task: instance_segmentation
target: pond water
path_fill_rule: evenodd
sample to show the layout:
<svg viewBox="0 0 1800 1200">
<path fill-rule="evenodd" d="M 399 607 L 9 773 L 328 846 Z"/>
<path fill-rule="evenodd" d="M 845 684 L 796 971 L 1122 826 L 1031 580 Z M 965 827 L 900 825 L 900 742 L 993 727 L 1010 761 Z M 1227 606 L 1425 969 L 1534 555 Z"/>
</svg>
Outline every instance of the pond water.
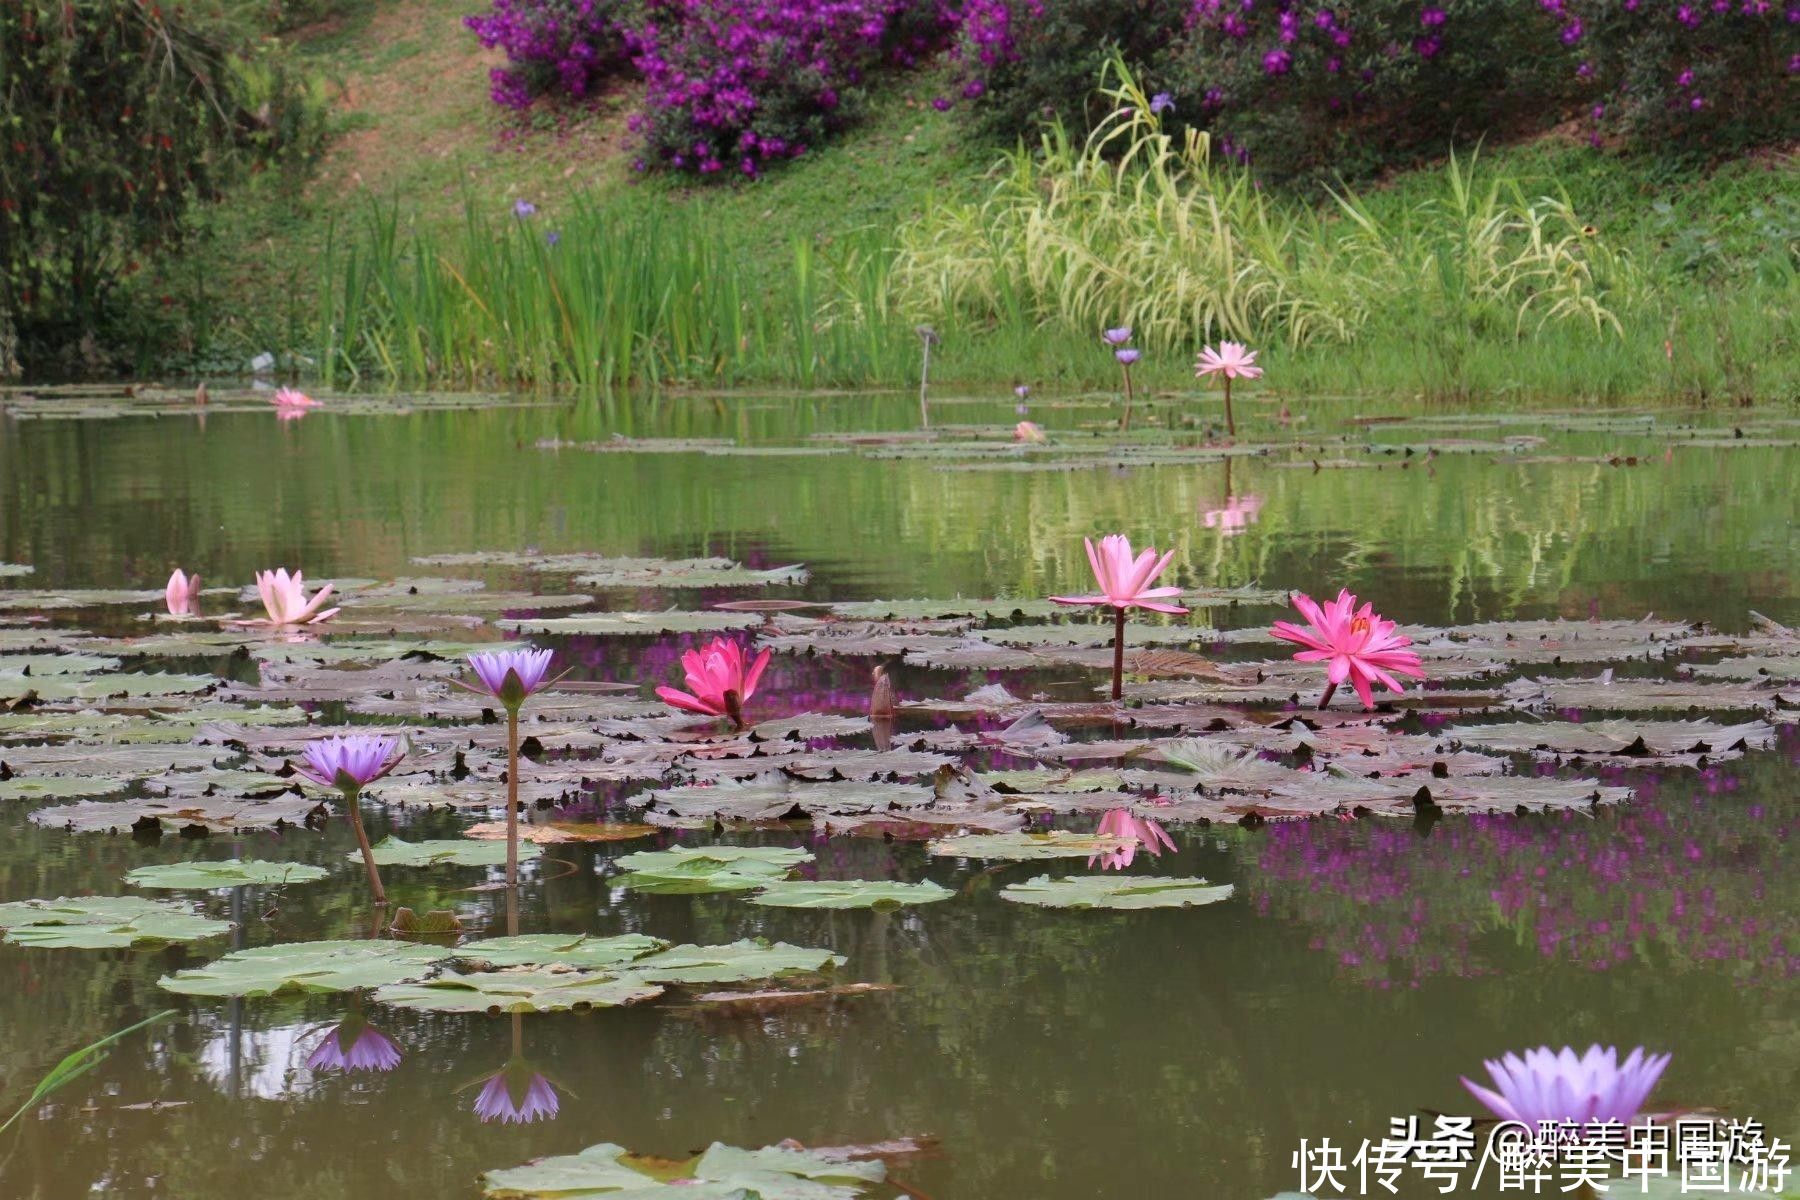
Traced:
<svg viewBox="0 0 1800 1200">
<path fill-rule="evenodd" d="M 62 1055 L 167 1007 L 176 1010 L 0 1137 L 0 1194 L 16 1197 L 477 1197 L 480 1173 L 607 1142 L 675 1159 L 707 1147 L 928 1141 L 929 1152 L 892 1159 L 891 1177 L 915 1197 L 1265 1197 L 1299 1187 L 1289 1159 L 1302 1140 L 1379 1138 L 1396 1115 L 1477 1111 L 1457 1080 L 1506 1049 L 1596 1042 L 1672 1050 L 1660 1106 L 1714 1106 L 1800 1136 L 1800 750 L 1789 692 L 1730 711 L 1548 703 L 1538 719 L 1769 721 L 1774 729 L 1746 754 L 1580 764 L 1510 760 L 1519 772 L 1636 788 L 1630 802 L 1533 812 L 1165 823 L 1178 848 L 1127 873 L 1201 877 L 1236 890 L 1207 907 L 1135 912 L 1064 910 L 1007 902 L 1000 891 L 1036 875 L 1086 871 L 1083 857 L 1016 864 L 930 854 L 922 839 L 785 827 L 665 830 L 631 842 L 552 844 L 524 871 L 519 931 L 644 935 L 707 946 L 757 936 L 844 955 L 834 980 L 892 987 L 788 1005 L 701 1004 L 690 988 L 635 1006 L 523 1017 L 417 1012 L 338 994 L 231 999 L 171 995 L 157 980 L 240 947 L 369 935 L 375 922 L 340 805 L 324 823 L 193 836 L 71 832 L 30 814 L 84 796 L 4 800 L 0 900 L 126 894 L 125 872 L 149 864 L 238 857 L 328 865 L 329 881 L 273 888 L 164 893 L 236 924 L 229 934 L 161 947 L 62 949 L 0 945 L 0 1105 L 9 1113 Z M 0 422 L 0 560 L 35 568 L 1 583 L 16 590 L 156 589 L 178 565 L 235 588 L 273 565 L 304 566 L 309 579 L 480 578 L 492 589 L 595 595 L 587 609 L 654 612 L 742 599 L 1036 598 L 1091 590 L 1081 537 L 1119 530 L 1175 554 L 1170 581 L 1192 588 L 1352 589 L 1407 626 L 1668 617 L 1751 638 L 1791 680 L 1796 656 L 1751 615 L 1800 625 L 1796 567 L 1800 427 L 1789 410 L 1491 416 L 1343 399 L 1256 409 L 1234 458 L 1150 426 L 1132 452 L 1097 431 L 1106 410 L 1091 398 L 1032 403 L 1052 448 L 1025 458 L 1008 447 L 1015 404 L 974 400 L 937 406 L 934 440 L 912 439 L 915 398 L 841 395 L 379 411 L 345 402 L 288 422 L 217 399 L 209 412 L 63 397 Z M 937 880 L 953 898 L 892 911 L 771 909 L 735 893 L 651 895 L 617 886 L 622 855 L 715 841 L 805 847 L 820 878 Z M 682 559 L 714 554 L 757 569 L 805 563 L 805 582 L 763 587 L 588 588 L 515 566 L 419 567 L 417 556 L 523 549 Z M 866 712 L 873 656 L 776 653 L 752 717 Z M 957 698 L 988 682 L 1062 701 L 1094 698 L 1105 671 L 1076 663 L 942 670 L 888 656 L 901 700 Z M 619 682 L 646 701 L 696 636 L 535 635 L 583 680 Z M 492 867 L 388 868 L 396 904 L 458 912 L 468 937 L 508 932 Z M 161 602 L 134 598 L 102 607 L 0 607 L 0 634 L 86 630 L 108 641 L 191 628 L 143 621 Z M 477 1086 L 519 1049 L 562 1089 L 557 1117 L 531 1124 L 482 1123 L 473 1111 Z M 1250 601 L 1196 609 L 1181 648 L 1229 659 L 1287 659 L 1281 647 L 1231 639 L 1284 614 Z M 392 1071 L 332 1073 L 307 1066 L 329 1028 L 357 1005 L 404 1053 Z M 1744 653 L 1721 639 L 1662 657 L 1523 665 L 1508 678 L 1685 678 L 1685 668 Z M 530 820 L 634 820 L 651 781 L 580 784 Z M 372 837 L 449 838 L 499 812 L 371 804 Z M 220 675 L 253 690 L 259 666 L 222 644 L 123 667 Z M 1411 735 L 1516 717 L 1489 698 L 1383 717 Z M 999 730 L 1001 718 L 902 713 L 898 730 Z M 1029 752 L 961 755 L 974 768 L 1031 767 Z M 460 643 L 500 635 L 473 620 L 426 635 Z M 0 761 L 36 739 L 23 724 L 0 731 Z M 318 726 L 346 720 L 343 697 L 308 705 Z M 350 582 L 338 637 L 365 636 Z M 1068 727 L 1075 741 L 1169 732 Z M 1096 813 L 1071 812 L 1054 825 L 1091 831 Z M 223 593 L 209 611 L 249 611 Z M 1303 711 L 1275 700 L 1264 721 Z"/>
</svg>

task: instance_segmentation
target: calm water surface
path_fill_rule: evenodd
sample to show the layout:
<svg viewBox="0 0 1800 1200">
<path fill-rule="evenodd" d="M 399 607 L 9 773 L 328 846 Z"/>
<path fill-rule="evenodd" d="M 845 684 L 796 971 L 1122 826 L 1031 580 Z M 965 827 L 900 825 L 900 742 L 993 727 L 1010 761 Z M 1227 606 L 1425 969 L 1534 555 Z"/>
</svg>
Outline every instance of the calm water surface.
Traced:
<svg viewBox="0 0 1800 1200">
<path fill-rule="evenodd" d="M 1758 1116 L 1784 1137 L 1800 1135 L 1800 743 L 1790 726 L 1776 749 L 1702 772 L 1630 773 L 1641 801 L 1601 814 L 1176 830 L 1181 852 L 1152 870 L 1236 884 L 1233 900 L 1194 912 L 1070 913 L 1001 903 L 999 887 L 1042 871 L 1035 863 L 981 873 L 927 857 L 921 845 L 844 836 L 815 846 L 822 875 L 941 880 L 963 896 L 894 914 L 759 909 L 732 895 L 636 896 L 609 886 L 612 859 L 646 845 L 551 847 L 521 897 L 525 931 L 646 932 L 679 943 L 767 936 L 847 954 L 846 977 L 899 986 L 831 1006 L 733 1018 L 668 1004 L 523 1020 L 524 1051 L 569 1091 L 557 1120 L 524 1127 L 478 1123 L 466 1085 L 502 1065 L 513 1048 L 509 1019 L 368 1011 L 406 1054 L 391 1074 L 314 1076 L 305 1058 L 347 1006 L 342 997 L 234 1002 L 170 998 L 156 978 L 221 953 L 221 939 L 157 952 L 0 949 L 0 1106 L 8 1109 L 66 1052 L 171 1004 L 180 1018 L 137 1037 L 0 1143 L 0 1196 L 48 1200 L 96 1194 L 200 1200 L 474 1196 L 479 1172 L 606 1141 L 677 1158 L 713 1142 L 832 1144 L 931 1135 L 940 1152 L 896 1169 L 919 1197 L 1221 1197 L 1255 1200 L 1298 1186 L 1288 1158 L 1301 1139 L 1379 1137 L 1391 1115 L 1472 1109 L 1456 1080 L 1499 1051 L 1547 1042 L 1647 1044 L 1675 1052 L 1657 1098 Z M 279 562 L 321 577 L 406 575 L 412 555 L 526 547 L 809 564 L 811 582 L 770 594 L 836 599 L 1047 594 L 1087 589 L 1080 536 L 1119 529 L 1177 552 L 1178 581 L 1362 591 L 1403 622 L 1660 614 L 1746 629 L 1752 610 L 1797 624 L 1795 449 L 1668 447 L 1677 420 L 1729 430 L 1741 414 L 1684 414 L 1651 431 L 1556 434 L 1547 453 L 1641 455 L 1637 466 L 1447 455 L 1400 470 L 1285 469 L 1266 462 L 1032 473 L 946 470 L 934 460 L 541 451 L 537 441 L 673 436 L 788 443 L 815 433 L 908 428 L 917 411 L 907 398 L 748 399 L 273 420 L 267 413 L 0 422 L 0 560 L 36 564 L 32 587 L 159 587 L 175 564 L 233 583 Z M 142 863 L 240 855 L 341 865 L 348 828 L 200 840 L 68 835 L 31 824 L 13 801 L 0 845 L 0 900 L 120 891 L 119 875 Z M 242 946 L 367 932 L 360 878 L 206 903 L 242 920 Z M 851 709 L 867 664 L 778 657 L 765 684 L 774 707 Z M 664 682 L 681 641 L 574 639 L 564 649 L 585 677 Z M 397 903 L 458 909 L 471 926 L 497 933 L 496 895 L 465 892 L 479 871 L 390 871 Z M 454 836 L 467 817 L 372 808 L 373 835 Z M 606 593 L 606 608 L 691 606 L 738 593 Z M 902 695 L 961 695 L 964 676 L 904 672 Z M 1343 433 L 1352 414 L 1404 408 L 1339 402 L 1311 417 L 1315 434 Z M 947 406 L 943 422 L 1011 424 L 1012 404 Z M 1096 412 L 1071 404 L 1032 415 L 1069 436 Z M 1240 532 L 1217 528 L 1227 495 L 1261 501 Z M 1262 611 L 1199 615 L 1226 625 L 1266 621 Z M 1517 433 L 1470 424 L 1463 437 Z"/>
</svg>

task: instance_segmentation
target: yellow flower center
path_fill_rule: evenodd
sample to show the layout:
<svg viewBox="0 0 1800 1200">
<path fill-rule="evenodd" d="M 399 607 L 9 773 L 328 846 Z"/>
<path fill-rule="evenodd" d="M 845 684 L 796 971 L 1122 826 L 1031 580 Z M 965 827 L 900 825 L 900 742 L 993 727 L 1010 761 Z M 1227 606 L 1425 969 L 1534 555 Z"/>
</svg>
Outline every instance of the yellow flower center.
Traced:
<svg viewBox="0 0 1800 1200">
<path fill-rule="evenodd" d="M 1370 629 L 1370 621 L 1364 617 L 1355 617 L 1350 624 L 1350 631 L 1354 634 L 1366 634 Z"/>
</svg>

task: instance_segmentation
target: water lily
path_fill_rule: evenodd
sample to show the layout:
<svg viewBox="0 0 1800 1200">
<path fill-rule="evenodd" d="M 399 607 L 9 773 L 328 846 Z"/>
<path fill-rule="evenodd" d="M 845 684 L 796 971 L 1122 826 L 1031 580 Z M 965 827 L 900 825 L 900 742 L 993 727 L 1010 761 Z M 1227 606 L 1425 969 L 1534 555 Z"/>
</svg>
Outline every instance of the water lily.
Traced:
<svg viewBox="0 0 1800 1200">
<path fill-rule="evenodd" d="M 743 649 L 734 641 L 716 637 L 699 651 L 689 650 L 681 659 L 689 692 L 661 685 L 655 693 L 668 704 L 684 710 L 707 715 L 730 717 L 738 729 L 744 728 L 743 707 L 752 696 L 772 654 L 767 648 L 747 666 Z"/>
<path fill-rule="evenodd" d="M 473 1105 L 474 1111 L 482 1122 L 527 1123 L 556 1118 L 560 1107 L 560 1100 L 551 1081 L 523 1060 L 515 1059 L 485 1079 Z"/>
<path fill-rule="evenodd" d="M 1115 347 L 1125 346 L 1131 340 L 1132 328 L 1127 326 L 1103 330 L 1102 337 L 1106 343 Z"/>
<path fill-rule="evenodd" d="M 1237 378 L 1255 379 L 1262 375 L 1263 369 L 1255 364 L 1257 351 L 1247 349 L 1242 343 L 1222 340 L 1216 350 L 1210 346 L 1203 347 L 1196 364 L 1196 378 L 1217 374 L 1222 377 L 1224 388 L 1224 397 L 1228 434 L 1235 437 L 1235 424 L 1231 401 L 1232 381 Z"/>
<path fill-rule="evenodd" d="M 187 576 L 182 569 L 178 568 L 172 572 L 165 589 L 165 602 L 168 614 L 177 617 L 186 617 L 198 615 L 198 598 L 202 583 L 200 575 Z"/>
<path fill-rule="evenodd" d="M 1257 519 L 1264 500 L 1254 495 L 1240 496 L 1227 496 L 1222 507 L 1203 511 L 1201 515 L 1204 527 L 1218 530 L 1226 537 L 1238 535 Z"/>
<path fill-rule="evenodd" d="M 1310 630 L 1287 621 L 1276 621 L 1270 632 L 1276 637 L 1306 647 L 1292 656 L 1298 662 L 1327 662 L 1327 685 L 1318 706 L 1325 709 L 1338 686 L 1349 679 L 1366 708 L 1373 708 L 1373 683 L 1379 683 L 1396 694 L 1405 692 L 1395 673 L 1425 679 L 1419 655 L 1409 649 L 1411 638 L 1396 633 L 1396 623 L 1375 613 L 1370 603 L 1357 608 L 1357 597 L 1343 589 L 1336 599 L 1322 606 L 1303 593 L 1294 593 L 1293 604 L 1309 622 Z"/>
<path fill-rule="evenodd" d="M 319 787 L 336 789 L 342 793 L 361 852 L 374 901 L 385 905 L 386 897 L 361 819 L 359 798 L 363 788 L 391 772 L 405 756 L 406 746 L 395 738 L 366 735 L 345 735 L 322 738 L 306 744 L 302 761 L 292 764 L 296 774 Z"/>
<path fill-rule="evenodd" d="M 1127 839 L 1129 844 L 1117 850 L 1099 852 L 1088 860 L 1088 866 L 1092 868 L 1097 864 L 1104 870 L 1119 870 L 1130 866 L 1140 848 L 1153 857 L 1159 857 L 1164 849 L 1172 851 L 1176 849 L 1175 844 L 1164 829 L 1156 822 L 1137 816 L 1123 808 L 1108 811 L 1099 822 L 1098 832 L 1102 835 Z"/>
<path fill-rule="evenodd" d="M 552 650 L 525 647 L 504 651 L 470 653 L 469 660 L 480 686 L 461 684 L 467 689 L 491 696 L 502 704 L 508 715 L 507 822 L 506 880 L 508 888 L 516 888 L 518 873 L 519 714 L 525 699 L 551 684 L 547 674 L 553 657 Z"/>
<path fill-rule="evenodd" d="M 1115 351 L 1115 357 L 1118 362 L 1127 367 L 1136 363 L 1141 358 L 1141 352 L 1134 348 L 1122 348 Z"/>
<path fill-rule="evenodd" d="M 298 412 L 320 407 L 321 403 L 297 389 L 284 386 L 276 390 L 271 397 L 271 403 L 279 410 Z"/>
<path fill-rule="evenodd" d="M 1187 613 L 1189 609 L 1168 602 L 1168 597 L 1180 596 L 1181 588 L 1172 586 L 1154 587 L 1149 586 L 1169 565 L 1174 552 L 1170 551 L 1159 558 L 1151 547 L 1134 557 L 1130 539 L 1123 535 L 1108 535 L 1096 546 L 1091 538 L 1084 539 L 1088 560 L 1102 592 L 1098 595 L 1065 597 L 1051 596 L 1052 602 L 1065 605 L 1100 605 L 1115 609 L 1115 645 L 1112 699 L 1122 698 L 1123 662 L 1126 617 L 1130 609 L 1137 608 L 1178 615 Z"/>
<path fill-rule="evenodd" d="M 388 1071 L 394 1069 L 402 1059 L 402 1052 L 392 1039 L 356 1015 L 350 1015 L 329 1031 L 310 1054 L 306 1065 L 314 1071 Z"/>
<path fill-rule="evenodd" d="M 267 616 L 266 624 L 277 627 L 315 624 L 325 621 L 339 612 L 339 608 L 321 609 L 322 604 L 333 594 L 333 585 L 327 584 L 309 599 L 306 594 L 302 572 L 297 570 L 291 574 L 284 568 L 256 573 L 256 582 Z"/>
<path fill-rule="evenodd" d="M 1114 355 L 1122 370 L 1126 403 L 1121 425 L 1121 430 L 1128 431 L 1134 399 L 1134 392 L 1130 368 L 1141 358 L 1141 351 L 1130 347 L 1122 347 L 1114 350 Z M 1127 330 L 1122 331 L 1128 336 L 1131 331 Z M 1108 331 L 1110 341 L 1110 334 L 1118 331 Z"/>
<path fill-rule="evenodd" d="M 1592 1045 L 1579 1058 L 1571 1046 L 1557 1051 L 1546 1046 L 1484 1062 L 1497 1092 L 1462 1077 L 1461 1081 L 1471 1094 L 1503 1121 L 1517 1122 L 1536 1132 L 1542 1122 L 1571 1122 L 1579 1126 L 1608 1121 L 1628 1126 L 1637 1115 L 1672 1057 L 1669 1053 L 1646 1055 L 1642 1047 L 1634 1048 L 1621 1063 L 1616 1048 Z"/>
<path fill-rule="evenodd" d="M 1044 430 L 1034 422 L 1027 420 L 1016 423 L 1013 433 L 1014 442 L 1031 443 L 1041 443 L 1046 441 L 1046 436 Z"/>
</svg>

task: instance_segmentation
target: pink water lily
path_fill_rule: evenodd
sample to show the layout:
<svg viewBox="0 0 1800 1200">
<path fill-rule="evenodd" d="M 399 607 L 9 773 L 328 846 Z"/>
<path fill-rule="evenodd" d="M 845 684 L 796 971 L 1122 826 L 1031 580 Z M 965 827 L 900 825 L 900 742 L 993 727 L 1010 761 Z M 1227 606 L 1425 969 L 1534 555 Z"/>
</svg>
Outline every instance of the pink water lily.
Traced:
<svg viewBox="0 0 1800 1200">
<path fill-rule="evenodd" d="M 1013 440 L 1022 443 L 1041 443 L 1046 441 L 1046 436 L 1044 430 L 1034 422 L 1027 420 L 1016 423 L 1013 433 Z"/>
<path fill-rule="evenodd" d="M 1104 870 L 1119 870 L 1130 866 L 1139 849 L 1156 858 L 1166 849 L 1174 852 L 1176 846 L 1165 830 L 1155 822 L 1135 815 L 1126 809 L 1113 809 L 1103 815 L 1097 833 L 1128 840 L 1129 844 L 1116 850 L 1102 851 L 1089 858 L 1088 865 L 1091 869 L 1097 864 Z"/>
<path fill-rule="evenodd" d="M 1103 593 L 1095 596 L 1051 597 L 1052 602 L 1065 605 L 1103 605 L 1113 608 L 1115 624 L 1111 698 L 1116 701 L 1122 698 L 1127 614 L 1132 607 L 1179 615 L 1189 612 L 1187 608 L 1167 602 L 1167 598 L 1181 595 L 1181 588 L 1171 586 L 1153 588 L 1148 586 L 1164 571 L 1173 557 L 1173 550 L 1158 558 L 1152 547 L 1134 558 L 1130 541 L 1123 535 L 1107 535 L 1097 548 L 1091 538 L 1084 541 L 1089 562 Z"/>
<path fill-rule="evenodd" d="M 677 708 L 705 715 L 730 717 L 739 728 L 744 726 L 743 707 L 754 693 L 772 652 L 766 649 L 747 666 L 744 652 L 737 642 L 716 637 L 700 650 L 689 650 L 681 659 L 689 692 L 661 685 L 655 693 L 667 703 Z"/>
<path fill-rule="evenodd" d="M 1155 588 L 1147 587 L 1167 568 L 1175 552 L 1169 551 L 1159 559 L 1151 547 L 1134 557 L 1130 539 L 1123 535 L 1106 535 L 1097 547 L 1091 538 L 1084 540 L 1087 556 L 1102 594 L 1089 596 L 1049 597 L 1055 603 L 1066 605 L 1106 605 L 1122 611 L 1137 607 L 1170 614 L 1187 614 L 1188 608 L 1167 602 L 1166 598 L 1181 595 L 1182 588 L 1173 586 Z"/>
<path fill-rule="evenodd" d="M 271 397 L 271 403 L 279 410 L 304 410 L 320 407 L 322 403 L 313 399 L 300 390 L 284 386 L 276 390 Z"/>
<path fill-rule="evenodd" d="M 197 615 L 197 602 L 202 583 L 200 575 L 187 576 L 182 569 L 178 568 L 172 572 L 165 589 L 165 605 L 170 616 L 183 617 Z"/>
<path fill-rule="evenodd" d="M 1196 376 L 1202 379 L 1209 375 L 1218 374 L 1223 378 L 1224 404 L 1228 435 L 1235 437 L 1235 421 L 1232 405 L 1232 381 L 1236 378 L 1256 379 L 1264 372 L 1255 362 L 1257 353 L 1236 342 L 1222 341 L 1216 351 L 1209 346 L 1203 348 L 1196 364 Z"/>
<path fill-rule="evenodd" d="M 326 610 L 321 607 L 333 592 L 333 585 L 327 584 L 309 599 L 306 595 L 302 572 L 297 570 L 291 574 L 283 567 L 272 571 L 258 572 L 256 576 L 257 587 L 267 614 L 267 624 L 274 626 L 294 626 L 321 623 L 341 610 L 335 607 Z"/>
<path fill-rule="evenodd" d="M 1256 364 L 1257 351 L 1247 349 L 1244 344 L 1230 341 L 1222 341 L 1216 350 L 1209 345 L 1202 349 L 1196 364 L 1196 375 L 1201 378 L 1213 374 L 1222 374 L 1226 379 L 1243 378 L 1259 378 L 1264 370 Z"/>
<path fill-rule="evenodd" d="M 1571 1122 L 1579 1126 L 1605 1121 L 1630 1126 L 1673 1056 L 1667 1053 L 1646 1055 L 1642 1047 L 1635 1048 L 1620 1062 L 1616 1048 L 1593 1045 L 1580 1056 L 1567 1045 L 1559 1051 L 1544 1046 L 1518 1054 L 1511 1053 L 1484 1063 L 1497 1090 L 1491 1090 L 1462 1077 L 1464 1087 L 1501 1120 L 1521 1123 L 1536 1132 L 1541 1122 Z"/>
<path fill-rule="evenodd" d="M 1306 647 L 1292 656 L 1297 662 L 1327 662 L 1327 686 L 1318 707 L 1325 708 L 1336 688 L 1348 679 L 1367 709 L 1373 707 L 1373 684 L 1378 683 L 1395 693 L 1404 693 L 1404 687 L 1394 676 L 1399 674 L 1421 679 L 1426 678 L 1418 653 L 1404 648 L 1412 645 L 1410 638 L 1395 633 L 1396 623 L 1376 614 L 1368 602 L 1357 608 L 1357 597 L 1343 589 L 1336 599 L 1321 606 L 1304 593 L 1294 593 L 1293 604 L 1310 623 L 1310 630 L 1287 621 L 1276 621 L 1270 632 L 1276 637 Z"/>
<path fill-rule="evenodd" d="M 329 1031 L 310 1054 L 306 1066 L 315 1071 L 390 1071 L 400 1063 L 403 1055 L 397 1044 L 388 1036 L 356 1016 L 350 1016 Z"/>
<path fill-rule="evenodd" d="M 1227 497 L 1222 508 L 1205 510 L 1201 515 L 1205 527 L 1218 530 L 1225 536 L 1234 536 L 1241 533 L 1256 520 L 1264 501 L 1254 494 L 1240 497 Z"/>
</svg>

